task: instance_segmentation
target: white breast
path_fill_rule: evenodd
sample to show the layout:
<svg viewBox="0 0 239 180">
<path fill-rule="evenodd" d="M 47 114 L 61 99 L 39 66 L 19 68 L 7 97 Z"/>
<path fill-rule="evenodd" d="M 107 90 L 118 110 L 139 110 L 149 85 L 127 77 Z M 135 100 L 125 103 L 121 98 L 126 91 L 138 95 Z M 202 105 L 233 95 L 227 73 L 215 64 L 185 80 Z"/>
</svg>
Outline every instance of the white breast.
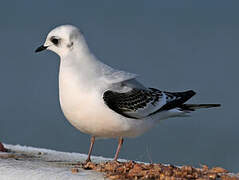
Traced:
<svg viewBox="0 0 239 180">
<path fill-rule="evenodd" d="M 64 114 L 69 122 L 75 127 L 84 133 L 100 137 L 117 137 L 121 136 L 126 137 L 138 136 L 150 128 L 151 128 L 154 123 L 153 120 L 137 120 L 126 118 L 116 113 L 107 107 L 104 103 L 102 98 L 102 94 L 95 88 L 89 87 L 90 83 L 84 81 L 73 71 L 66 68 L 60 68 L 59 79 L 59 87 L 60 103 Z"/>
</svg>

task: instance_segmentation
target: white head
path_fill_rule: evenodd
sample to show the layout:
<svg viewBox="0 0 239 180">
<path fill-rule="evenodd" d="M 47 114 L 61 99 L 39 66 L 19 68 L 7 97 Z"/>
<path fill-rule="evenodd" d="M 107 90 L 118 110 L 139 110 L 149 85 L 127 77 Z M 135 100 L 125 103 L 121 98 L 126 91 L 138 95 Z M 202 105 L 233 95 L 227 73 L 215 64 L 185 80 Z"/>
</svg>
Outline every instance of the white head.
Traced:
<svg viewBox="0 0 239 180">
<path fill-rule="evenodd" d="M 68 53 L 73 51 L 76 46 L 78 50 L 86 48 L 87 46 L 83 35 L 77 27 L 70 25 L 63 25 L 58 27 L 57 27 L 51 31 L 49 33 L 44 44 L 38 48 L 37 48 L 35 52 L 39 52 L 45 50 L 45 49 L 53 51 L 61 57 L 68 55 Z"/>
</svg>

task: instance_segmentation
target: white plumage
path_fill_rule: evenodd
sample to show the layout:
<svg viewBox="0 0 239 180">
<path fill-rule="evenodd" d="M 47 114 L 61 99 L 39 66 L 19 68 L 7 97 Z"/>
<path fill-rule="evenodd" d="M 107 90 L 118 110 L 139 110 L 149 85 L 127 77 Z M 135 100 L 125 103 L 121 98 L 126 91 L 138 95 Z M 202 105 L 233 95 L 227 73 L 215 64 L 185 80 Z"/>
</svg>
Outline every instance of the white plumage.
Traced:
<svg viewBox="0 0 239 180">
<path fill-rule="evenodd" d="M 177 98 L 185 101 L 195 94 L 191 91 L 190 97 L 185 97 L 186 93 L 175 96 L 175 94 L 168 94 L 159 90 L 154 93 L 153 90 L 145 87 L 136 80 L 137 75 L 114 69 L 102 63 L 90 52 L 83 35 L 78 28 L 70 25 L 64 25 L 54 29 L 49 33 L 43 46 L 37 49 L 36 52 L 46 49 L 50 50 L 60 55 L 59 86 L 60 104 L 65 116 L 71 124 L 82 132 L 96 137 L 113 138 L 133 137 L 138 136 L 150 129 L 158 122 L 162 119 L 170 117 L 179 116 L 183 115 L 189 111 L 174 105 Z M 89 157 L 91 152 L 90 150 Z"/>
</svg>

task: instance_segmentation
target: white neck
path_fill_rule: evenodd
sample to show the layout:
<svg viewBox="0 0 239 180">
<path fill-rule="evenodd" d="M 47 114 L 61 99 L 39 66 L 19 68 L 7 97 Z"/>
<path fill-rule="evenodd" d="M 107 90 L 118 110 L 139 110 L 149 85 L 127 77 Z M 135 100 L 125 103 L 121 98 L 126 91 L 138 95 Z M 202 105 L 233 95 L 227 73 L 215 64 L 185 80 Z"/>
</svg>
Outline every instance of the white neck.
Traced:
<svg viewBox="0 0 239 180">
<path fill-rule="evenodd" d="M 96 88 L 99 83 L 104 83 L 101 78 L 105 72 L 110 71 L 112 71 L 112 68 L 104 64 L 97 59 L 90 51 L 87 45 L 84 40 L 83 42 L 81 39 L 81 43 L 75 44 L 74 43 L 74 47 L 67 56 L 61 57 L 61 59 L 59 77 L 59 82 L 60 84 L 65 83 L 63 84 L 68 85 L 71 83 L 77 84 L 79 86 L 84 89 L 91 89 L 92 87 Z M 72 81 L 73 82 L 68 82 L 68 81 Z"/>
</svg>

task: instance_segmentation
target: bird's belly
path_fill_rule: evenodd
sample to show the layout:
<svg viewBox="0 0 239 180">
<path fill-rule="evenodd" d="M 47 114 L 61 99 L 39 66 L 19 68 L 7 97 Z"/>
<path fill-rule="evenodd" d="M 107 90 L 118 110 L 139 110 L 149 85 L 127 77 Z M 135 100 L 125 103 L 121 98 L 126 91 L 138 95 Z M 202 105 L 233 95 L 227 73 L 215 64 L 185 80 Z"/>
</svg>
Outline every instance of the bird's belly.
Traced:
<svg viewBox="0 0 239 180">
<path fill-rule="evenodd" d="M 65 116 L 70 123 L 82 132 L 88 134 L 98 137 L 112 138 L 117 137 L 134 137 L 142 134 L 154 125 L 152 120 L 138 120 L 126 118 L 118 114 L 107 107 L 104 103 L 102 97 L 99 97 L 98 94 L 88 92 L 84 93 L 81 92 L 80 94 L 68 93 L 60 93 L 60 99 L 61 107 Z"/>
</svg>

